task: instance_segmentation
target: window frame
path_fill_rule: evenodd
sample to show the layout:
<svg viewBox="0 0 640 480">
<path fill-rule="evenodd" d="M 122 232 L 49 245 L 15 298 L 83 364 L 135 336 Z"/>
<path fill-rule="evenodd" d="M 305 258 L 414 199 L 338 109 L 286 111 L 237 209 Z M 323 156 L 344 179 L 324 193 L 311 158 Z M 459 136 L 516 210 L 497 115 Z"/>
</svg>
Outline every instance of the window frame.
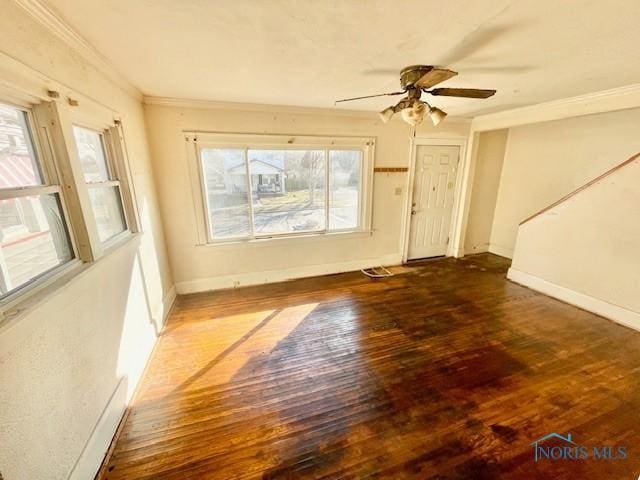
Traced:
<svg viewBox="0 0 640 480">
<path fill-rule="evenodd" d="M 76 127 L 96 133 L 99 137 L 106 165 L 108 180 L 97 182 L 87 182 L 84 176 L 84 172 L 81 167 L 82 179 L 88 190 L 102 188 L 117 188 L 119 204 L 123 217 L 125 229 L 101 242 L 102 248 L 107 249 L 119 243 L 133 232 L 125 204 L 120 169 L 113 143 L 111 128 L 107 127 L 100 128 L 99 126 L 82 122 L 72 122 L 72 129 Z M 74 145 L 78 154 L 77 146 L 74 133 Z M 93 215 L 93 209 L 90 203 L 89 208 Z M 95 215 L 93 216 L 95 222 Z"/>
<path fill-rule="evenodd" d="M 203 246 L 269 241 L 278 239 L 332 236 L 338 235 L 371 233 L 373 167 L 375 154 L 375 137 L 287 135 L 279 135 L 203 132 L 185 132 L 185 141 L 193 147 L 189 149 L 189 170 L 192 188 L 196 219 L 197 244 Z M 323 229 L 308 231 L 273 233 L 258 235 L 254 233 L 253 216 L 253 204 L 250 192 L 252 188 L 248 150 L 323 150 L 325 157 L 325 224 Z M 214 238 L 212 234 L 203 162 L 200 153 L 206 148 L 243 150 L 247 175 L 249 216 L 251 232 L 249 236 Z M 331 165 L 329 154 L 331 150 L 343 151 L 348 150 L 361 152 L 361 163 L 358 220 L 357 228 L 329 229 Z"/>
<path fill-rule="evenodd" d="M 0 189 L 0 199 L 56 193 L 62 219 L 66 228 L 69 249 L 72 256 L 70 260 L 36 276 L 0 299 L 0 325 L 27 310 L 43 296 L 60 287 L 102 258 L 125 246 L 142 231 L 123 126 L 118 113 L 87 97 L 68 91 L 67 95 L 74 95 L 74 100 L 49 89 L 54 85 L 19 88 L 9 83 L 0 87 L 0 103 L 13 107 L 25 113 L 25 120 L 40 171 L 42 185 Z M 116 178 L 121 206 L 127 229 L 103 243 L 98 239 L 95 219 L 88 196 L 88 188 L 83 175 L 73 133 L 73 124 L 96 130 L 102 134 L 103 146 L 111 174 Z"/>
<path fill-rule="evenodd" d="M 33 277 L 28 281 L 17 287 L 0 298 L 0 313 L 9 308 L 28 294 L 36 287 L 49 281 L 80 265 L 81 262 L 76 244 L 75 234 L 70 217 L 69 208 L 64 190 L 59 178 L 54 157 L 47 144 L 46 137 L 38 127 L 39 122 L 33 106 L 25 102 L 17 102 L 13 99 L 6 99 L 0 95 L 0 103 L 18 110 L 25 114 L 25 122 L 41 178 L 41 185 L 0 188 L 0 200 L 6 200 L 24 197 L 57 194 L 62 220 L 64 224 L 68 241 L 67 245 L 72 257 L 66 262 L 45 271 Z"/>
</svg>

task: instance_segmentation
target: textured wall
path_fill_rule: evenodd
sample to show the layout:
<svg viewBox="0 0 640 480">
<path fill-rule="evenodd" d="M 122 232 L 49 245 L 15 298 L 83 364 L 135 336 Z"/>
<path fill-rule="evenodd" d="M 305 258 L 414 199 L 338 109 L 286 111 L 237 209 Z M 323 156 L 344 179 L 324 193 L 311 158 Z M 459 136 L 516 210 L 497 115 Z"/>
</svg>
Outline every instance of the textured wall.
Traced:
<svg viewBox="0 0 640 480">
<path fill-rule="evenodd" d="M 158 187 L 162 191 L 161 206 L 166 227 L 168 247 L 178 290 L 188 288 L 200 289 L 209 284 L 207 279 L 213 277 L 232 277 L 238 275 L 242 284 L 249 274 L 256 283 L 271 279 L 272 272 L 287 270 L 294 275 L 302 269 L 323 266 L 330 272 L 349 262 L 381 259 L 388 262 L 391 257 L 400 262 L 402 247 L 402 225 L 407 192 L 407 173 L 374 173 L 373 206 L 373 235 L 354 238 L 331 236 L 215 246 L 197 246 L 196 227 L 186 147 L 182 130 L 242 132 L 260 132 L 307 135 L 364 136 L 376 138 L 375 162 L 377 166 L 409 166 L 410 127 L 398 119 L 384 125 L 373 115 L 369 118 L 324 114 L 274 113 L 270 111 L 250 111 L 170 107 L 147 104 L 145 108 Z M 468 123 L 445 122 L 435 130 L 423 124 L 417 133 L 421 136 L 466 139 L 468 134 Z M 401 196 L 395 194 L 395 188 L 402 188 Z"/>
<path fill-rule="evenodd" d="M 44 85 L 50 78 L 121 113 L 144 234 L 88 267 L 79 275 L 47 294 L 39 295 L 39 302 L 13 320 L 0 323 L 0 470 L 6 480 L 66 479 L 73 468 L 99 419 L 119 386 L 118 401 L 110 404 L 120 409 L 135 385 L 156 338 L 156 331 L 162 321 L 165 297 L 171 298 L 172 285 L 153 182 L 141 102 L 126 94 L 13 2 L 3 1 L 0 19 L 0 50 L 26 67 L 41 73 L 30 75 L 30 81 Z"/>
<path fill-rule="evenodd" d="M 464 246 L 465 254 L 479 253 L 488 251 L 500 179 L 508 134 L 508 130 L 498 130 L 479 133 L 477 156 L 473 184 L 472 194 Z"/>
<path fill-rule="evenodd" d="M 640 136 L 637 131 L 640 120 L 640 108 L 593 115 L 512 128 L 509 134 L 490 241 L 503 255 L 512 256 L 519 222 L 640 151 Z"/>
<path fill-rule="evenodd" d="M 639 247 L 640 236 L 640 159 L 614 172 L 597 183 L 583 190 L 564 202 L 526 223 L 520 227 L 513 260 L 512 269 L 540 278 L 548 282 L 640 314 L 640 253 Z"/>
</svg>

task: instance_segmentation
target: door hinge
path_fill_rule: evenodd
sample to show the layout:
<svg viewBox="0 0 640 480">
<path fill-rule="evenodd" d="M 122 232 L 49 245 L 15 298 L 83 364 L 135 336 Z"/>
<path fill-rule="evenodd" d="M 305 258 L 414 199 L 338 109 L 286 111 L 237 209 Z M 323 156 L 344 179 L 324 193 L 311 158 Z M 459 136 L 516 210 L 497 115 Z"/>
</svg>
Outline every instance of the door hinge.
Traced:
<svg viewBox="0 0 640 480">
<path fill-rule="evenodd" d="M 450 238 L 450 237 L 447 237 L 446 243 L 448 246 Z"/>
</svg>

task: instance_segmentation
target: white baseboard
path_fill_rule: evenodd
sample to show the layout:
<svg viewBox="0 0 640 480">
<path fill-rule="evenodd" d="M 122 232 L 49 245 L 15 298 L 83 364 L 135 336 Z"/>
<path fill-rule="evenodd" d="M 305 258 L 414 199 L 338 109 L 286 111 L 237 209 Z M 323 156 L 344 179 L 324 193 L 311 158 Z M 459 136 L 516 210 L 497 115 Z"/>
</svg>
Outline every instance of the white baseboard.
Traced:
<svg viewBox="0 0 640 480">
<path fill-rule="evenodd" d="M 636 330 L 640 330 L 640 313 L 629 310 L 624 308 L 590 296 L 547 281 L 534 275 L 510 268 L 508 272 L 507 278 L 517 283 L 583 309 L 601 316 Z"/>
<path fill-rule="evenodd" d="M 95 477 L 108 451 L 119 424 L 125 412 L 130 400 L 128 392 L 134 392 L 140 379 L 139 377 L 135 385 L 129 385 L 126 377 L 121 377 L 112 395 L 104 409 L 86 444 L 68 477 L 68 480 L 90 480 Z M 176 298 L 176 289 L 173 285 L 164 297 L 162 304 L 157 306 L 152 314 L 153 320 L 159 328 L 163 326 Z M 149 362 L 150 354 L 145 360 L 145 364 Z"/>
<path fill-rule="evenodd" d="M 127 394 L 128 386 L 126 381 L 126 377 L 122 377 L 110 399 L 75 465 L 70 474 L 67 480 L 89 480 L 94 478 L 108 450 L 113 437 L 127 406 Z"/>
<path fill-rule="evenodd" d="M 512 259 L 514 251 L 511 249 L 494 244 L 490 244 L 488 248 L 488 252 L 507 258 Z"/>
<path fill-rule="evenodd" d="M 485 244 L 481 245 L 475 245 L 469 248 L 465 248 L 462 252 L 466 255 L 472 255 L 481 253 L 485 253 L 489 252 L 489 246 L 488 244 Z"/>
<path fill-rule="evenodd" d="M 278 282 L 294 279 L 353 271 L 382 265 L 386 266 L 402 264 L 402 255 L 399 253 L 374 259 L 359 260 L 353 261 L 332 263 L 251 273 L 245 273 L 200 279 L 191 281 L 177 282 L 176 289 L 178 294 L 186 294 L 207 291 Z"/>
<path fill-rule="evenodd" d="M 176 299 L 177 294 L 175 285 L 173 285 L 165 295 L 162 303 L 158 305 L 152 314 L 154 321 L 160 329 L 164 326 L 166 319 Z"/>
</svg>

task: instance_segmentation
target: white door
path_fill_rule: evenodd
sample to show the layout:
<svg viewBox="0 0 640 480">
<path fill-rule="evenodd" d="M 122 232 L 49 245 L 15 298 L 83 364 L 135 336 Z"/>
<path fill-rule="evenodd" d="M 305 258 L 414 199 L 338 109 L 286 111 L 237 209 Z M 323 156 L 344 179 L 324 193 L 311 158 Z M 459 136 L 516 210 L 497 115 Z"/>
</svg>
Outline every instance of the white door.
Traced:
<svg viewBox="0 0 640 480">
<path fill-rule="evenodd" d="M 449 241 L 449 235 L 455 195 L 457 172 L 459 157 L 459 146 L 434 146 L 426 145 L 417 147 L 415 167 L 408 255 L 408 259 L 424 258 L 445 255 Z"/>
</svg>

